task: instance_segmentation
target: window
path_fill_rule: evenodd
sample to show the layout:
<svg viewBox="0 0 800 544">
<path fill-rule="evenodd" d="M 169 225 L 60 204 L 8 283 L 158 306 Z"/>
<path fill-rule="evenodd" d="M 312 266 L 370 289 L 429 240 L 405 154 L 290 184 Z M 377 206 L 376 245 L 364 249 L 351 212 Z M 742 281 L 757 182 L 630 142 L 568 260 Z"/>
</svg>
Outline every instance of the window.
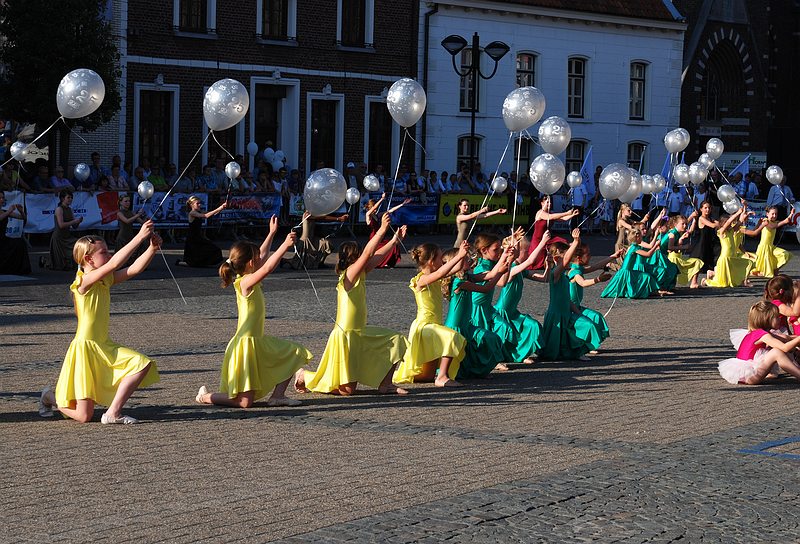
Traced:
<svg viewBox="0 0 800 544">
<path fill-rule="evenodd" d="M 204 33 L 208 32 L 209 27 L 208 22 L 208 8 L 206 0 L 179 0 L 179 19 L 178 30 L 189 32 L 200 32 Z"/>
<path fill-rule="evenodd" d="M 311 100 L 310 157 L 309 172 L 323 167 L 336 168 L 336 143 L 338 102 L 334 100 Z"/>
<path fill-rule="evenodd" d="M 529 53 L 522 53 L 517 55 L 516 60 L 516 81 L 517 87 L 530 86 L 534 86 L 535 78 L 535 68 L 536 56 Z"/>
<path fill-rule="evenodd" d="M 282 85 L 256 85 L 254 104 L 255 108 L 254 125 L 254 141 L 258 144 L 260 149 L 265 149 L 267 142 L 272 142 L 272 149 L 281 149 L 280 133 L 281 105 L 287 94 L 287 87 Z"/>
<path fill-rule="evenodd" d="M 465 48 L 461 53 L 461 60 L 460 73 L 468 72 L 466 76 L 460 78 L 460 91 L 459 95 L 460 99 L 460 111 L 472 111 L 473 98 L 474 98 L 476 111 L 478 111 L 478 99 L 477 92 L 473 87 L 473 79 L 470 71 L 472 63 L 472 52 L 471 48 Z"/>
<path fill-rule="evenodd" d="M 174 162 L 177 158 L 171 156 L 172 146 L 171 136 L 172 132 L 172 101 L 173 93 L 143 89 L 140 93 L 139 114 L 138 162 L 141 164 L 142 159 L 148 159 L 151 164 L 157 164 L 160 157 L 166 158 L 168 162 Z"/>
<path fill-rule="evenodd" d="M 640 62 L 635 62 L 630 64 L 630 95 L 629 118 L 632 120 L 643 120 L 645 117 L 645 100 L 646 78 L 646 71 L 647 65 Z"/>
<path fill-rule="evenodd" d="M 462 165 L 470 165 L 470 159 L 471 155 L 470 150 L 470 136 L 466 135 L 458 138 L 457 163 L 460 169 Z M 480 155 L 480 143 L 482 139 L 480 136 L 476 135 L 474 142 L 474 160 L 476 164 L 481 162 Z"/>
<path fill-rule="evenodd" d="M 640 142 L 632 142 L 628 144 L 627 161 L 628 166 L 637 170 L 637 171 L 644 167 L 644 152 L 647 146 L 647 144 Z"/>
<path fill-rule="evenodd" d="M 586 60 L 579 58 L 570 58 L 568 61 L 568 117 L 577 118 L 583 118 L 585 114 L 584 102 L 585 98 Z"/>
<path fill-rule="evenodd" d="M 374 171 L 375 166 L 380 164 L 387 168 L 391 164 L 392 142 L 392 119 L 384 102 L 373 101 L 368 103 L 369 110 L 368 145 L 368 166 L 370 172 Z"/>
<path fill-rule="evenodd" d="M 364 47 L 366 43 L 367 0 L 340 0 L 340 44 L 345 46 L 360 47 Z"/>
<path fill-rule="evenodd" d="M 519 164 L 520 173 L 524 172 L 527 173 L 530 168 L 530 164 L 533 156 L 534 142 L 530 137 L 523 137 L 521 143 L 519 138 L 513 142 L 514 148 L 514 163 L 513 168 L 516 168 L 516 165 Z"/>
<path fill-rule="evenodd" d="M 289 0 L 262 0 L 262 22 L 261 37 L 265 39 L 284 40 L 288 40 L 288 28 Z"/>
<path fill-rule="evenodd" d="M 576 140 L 572 140 L 566 149 L 565 164 L 565 168 L 567 173 L 574 171 L 580 171 L 585 158 L 586 142 Z"/>
</svg>

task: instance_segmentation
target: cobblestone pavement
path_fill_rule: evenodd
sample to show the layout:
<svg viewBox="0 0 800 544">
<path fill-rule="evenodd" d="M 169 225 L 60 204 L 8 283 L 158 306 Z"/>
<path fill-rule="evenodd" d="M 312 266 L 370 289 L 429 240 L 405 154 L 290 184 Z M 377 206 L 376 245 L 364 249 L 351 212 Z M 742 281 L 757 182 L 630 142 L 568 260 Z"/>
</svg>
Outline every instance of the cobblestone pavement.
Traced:
<svg viewBox="0 0 800 544">
<path fill-rule="evenodd" d="M 731 387 L 718 376 L 715 362 L 732 355 L 727 329 L 745 326 L 747 307 L 760 296 L 763 280 L 752 289 L 680 291 L 673 297 L 640 301 L 618 300 L 608 316 L 613 335 L 589 363 L 561 362 L 522 366 L 448 392 L 416 384 L 407 398 L 382 397 L 365 390 L 350 399 L 307 394 L 301 407 L 276 409 L 260 404 L 247 411 L 195 405 L 193 398 L 200 384 L 217 385 L 220 360 L 237 321 L 233 292 L 219 289 L 214 270 L 174 269 L 189 304 L 184 306 L 160 259 L 141 278 L 115 288 L 112 304 L 111 337 L 157 359 L 162 382 L 135 394 L 126 412 L 144 421 L 139 426 L 113 427 L 38 418 L 35 403 L 42 386 L 54 383 L 76 323 L 67 289 L 72 275 L 37 271 L 35 281 L 0 282 L 0 477 L 5 492 L 0 496 L 0 542 L 220 542 L 281 540 L 285 542 L 419 542 L 449 540 L 455 542 L 794 542 L 800 540 L 798 484 L 800 425 L 800 386 L 787 378 L 759 387 Z M 311 271 L 324 310 L 320 309 L 304 272 L 281 270 L 265 281 L 269 333 L 305 344 L 318 357 L 324 348 L 335 309 L 335 274 L 330 270 Z M 406 264 L 397 269 L 376 271 L 368 280 L 370 323 L 406 331 L 416 312 L 407 284 L 414 271 Z M 546 285 L 528 284 L 522 308 L 541 320 L 547 304 Z M 586 304 L 605 312 L 612 301 L 598 298 L 600 289 L 587 289 Z M 787 271 L 796 276 L 800 266 L 795 245 Z M 609 248 L 609 240 L 591 239 L 595 255 Z"/>
</svg>

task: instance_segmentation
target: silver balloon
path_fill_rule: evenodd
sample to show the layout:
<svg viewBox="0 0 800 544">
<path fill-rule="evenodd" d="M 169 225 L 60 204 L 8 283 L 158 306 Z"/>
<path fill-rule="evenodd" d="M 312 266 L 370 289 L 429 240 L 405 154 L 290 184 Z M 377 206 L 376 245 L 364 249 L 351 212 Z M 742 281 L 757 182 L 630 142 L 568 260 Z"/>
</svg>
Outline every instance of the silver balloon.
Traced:
<svg viewBox="0 0 800 544">
<path fill-rule="evenodd" d="M 707 170 L 711 170 L 714 165 L 714 159 L 707 153 L 702 153 L 696 162 L 699 163 Z"/>
<path fill-rule="evenodd" d="M 723 208 L 728 214 L 732 214 L 740 210 L 742 206 L 738 199 L 734 198 L 734 199 L 723 202 Z"/>
<path fill-rule="evenodd" d="M 256 155 L 258 151 L 258 145 L 254 142 L 249 142 L 247 145 L 247 153 L 252 156 Z"/>
<path fill-rule="evenodd" d="M 676 131 L 680 134 L 682 139 L 684 143 L 684 147 L 681 151 L 687 147 L 691 140 L 691 136 L 687 129 L 681 128 L 677 128 Z"/>
<path fill-rule="evenodd" d="M 720 158 L 724 151 L 724 145 L 721 139 L 715 138 L 710 138 L 706 144 L 706 152 L 714 161 Z"/>
<path fill-rule="evenodd" d="M 602 170 L 599 180 L 599 188 L 602 196 L 609 200 L 618 198 L 624 194 L 628 189 L 631 183 L 631 178 L 630 169 L 625 165 L 618 163 L 611 163 Z"/>
<path fill-rule="evenodd" d="M 28 144 L 24 143 L 25 142 L 15 141 L 10 147 L 9 151 L 12 157 L 19 162 L 23 162 L 27 159 L 29 151 L 28 150 Z"/>
<path fill-rule="evenodd" d="M 422 86 L 416 81 L 410 78 L 403 78 L 392 84 L 387 95 L 386 102 L 389 112 L 393 119 L 401 126 L 406 128 L 414 125 L 420 119 L 426 108 L 426 93 Z"/>
<path fill-rule="evenodd" d="M 558 158 L 551 154 L 546 153 L 536 157 L 532 162 L 529 171 L 529 176 L 532 183 L 539 192 L 544 194 L 551 195 L 560 189 L 563 184 L 565 176 L 565 166 Z"/>
<path fill-rule="evenodd" d="M 565 151 L 570 142 L 571 136 L 571 128 L 567 121 L 560 117 L 556 116 L 552 116 L 543 121 L 538 130 L 539 144 L 545 152 L 557 155 Z"/>
<path fill-rule="evenodd" d="M 276 160 L 283 161 L 285 158 L 285 153 L 281 150 L 277 150 L 276 152 L 275 150 L 274 159 Z"/>
<path fill-rule="evenodd" d="M 105 97 L 105 86 L 101 77 L 91 69 L 81 68 L 70 72 L 63 77 L 58 86 L 56 99 L 58 111 L 64 118 L 76 119 L 90 115 L 100 107 Z"/>
<path fill-rule="evenodd" d="M 784 177 L 783 173 L 782 168 L 776 165 L 772 165 L 766 169 L 766 177 L 769 182 L 773 185 L 779 185 Z"/>
<path fill-rule="evenodd" d="M 690 181 L 689 170 L 689 166 L 683 163 L 680 163 L 675 166 L 673 170 L 673 178 L 678 184 L 683 185 L 687 185 Z"/>
<path fill-rule="evenodd" d="M 567 176 L 566 180 L 567 184 L 570 188 L 575 188 L 581 185 L 583 181 L 581 174 L 577 171 L 571 171 Z"/>
<path fill-rule="evenodd" d="M 345 195 L 345 199 L 350 205 L 354 205 L 360 201 L 361 197 L 360 191 L 356 188 L 348 188 Z"/>
<path fill-rule="evenodd" d="M 695 162 L 690 165 L 688 169 L 688 173 L 689 179 L 693 185 L 698 186 L 704 182 L 708 175 L 708 171 L 700 162 Z"/>
<path fill-rule="evenodd" d="M 208 128 L 214 131 L 222 131 L 234 126 L 244 118 L 249 108 L 249 95 L 245 87 L 237 80 L 226 78 L 212 84 L 206 92 L 203 103 L 203 113 Z"/>
<path fill-rule="evenodd" d="M 653 176 L 653 180 L 655 188 L 653 194 L 656 194 L 664 190 L 666 186 L 666 179 L 660 174 L 656 174 Z"/>
<path fill-rule="evenodd" d="M 241 166 L 236 162 L 232 161 L 227 163 L 225 167 L 225 172 L 226 176 L 230 179 L 237 179 L 241 173 Z"/>
<path fill-rule="evenodd" d="M 285 167 L 285 165 L 282 160 L 278 160 L 276 155 L 276 159 L 272 161 L 271 165 L 274 171 L 279 171 L 280 169 Z"/>
<path fill-rule="evenodd" d="M 380 182 L 378 178 L 372 174 L 368 174 L 370 175 L 365 176 L 363 182 L 364 187 L 366 191 L 371 192 L 375 192 L 380 190 Z"/>
<path fill-rule="evenodd" d="M 502 112 L 503 119 L 506 126 L 511 132 L 518 132 L 526 129 L 532 126 L 540 120 L 545 110 L 546 102 L 545 98 L 542 92 L 536 88 L 531 86 L 527 86 L 518 88 L 510 92 L 506 97 L 503 103 Z"/>
<path fill-rule="evenodd" d="M 90 168 L 87 164 L 83 163 L 78 163 L 74 169 L 74 176 L 78 181 L 82 182 L 89 178 L 90 174 Z"/>
<path fill-rule="evenodd" d="M 275 152 L 272 148 L 268 147 L 264 150 L 263 155 L 263 157 L 266 161 L 271 163 L 274 160 L 275 156 Z"/>
<path fill-rule="evenodd" d="M 656 186 L 653 176 L 645 174 L 641 176 L 642 188 L 642 192 L 646 194 L 654 194 Z"/>
<path fill-rule="evenodd" d="M 670 154 L 677 153 L 681 151 L 682 139 L 681 135 L 675 130 L 672 130 L 667 133 L 664 138 L 664 144 L 666 149 Z"/>
<path fill-rule="evenodd" d="M 641 195 L 642 185 L 641 177 L 635 169 L 629 168 L 631 179 L 628 189 L 620 196 L 618 197 L 621 202 L 630 203 Z"/>
<path fill-rule="evenodd" d="M 734 187 L 729 184 L 723 184 L 717 191 L 717 196 L 721 202 L 725 202 L 736 199 L 736 193 Z"/>
<path fill-rule="evenodd" d="M 140 182 L 137 188 L 138 193 L 140 197 L 144 200 L 148 200 L 153 197 L 154 192 L 154 188 L 153 184 L 149 181 L 145 180 L 145 181 Z"/>
<path fill-rule="evenodd" d="M 508 184 L 507 179 L 501 176 L 496 176 L 492 182 L 491 187 L 492 191 L 496 193 L 503 193 L 507 188 Z"/>
<path fill-rule="evenodd" d="M 324 168 L 312 172 L 306 183 L 303 195 L 305 209 L 313 216 L 322 216 L 333 212 L 341 206 L 345 199 L 347 188 L 347 184 L 342 174 L 331 168 Z"/>
</svg>

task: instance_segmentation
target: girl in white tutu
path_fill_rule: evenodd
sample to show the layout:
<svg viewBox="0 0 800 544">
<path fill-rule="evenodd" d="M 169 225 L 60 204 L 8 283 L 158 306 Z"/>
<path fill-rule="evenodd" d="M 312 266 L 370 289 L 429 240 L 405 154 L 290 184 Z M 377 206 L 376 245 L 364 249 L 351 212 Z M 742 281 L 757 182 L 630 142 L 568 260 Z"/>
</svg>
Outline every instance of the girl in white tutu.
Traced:
<svg viewBox="0 0 800 544">
<path fill-rule="evenodd" d="M 759 301 L 751 307 L 748 317 L 748 329 L 730 329 L 730 338 L 737 351 L 737 356 L 720 362 L 718 368 L 722 377 L 731 384 L 760 384 L 769 374 L 778 374 L 781 370 L 800 380 L 800 366 L 795 361 L 794 351 L 800 344 L 800 336 L 790 337 L 769 331 L 781 327 L 781 318 L 778 308 L 769 301 Z"/>
</svg>

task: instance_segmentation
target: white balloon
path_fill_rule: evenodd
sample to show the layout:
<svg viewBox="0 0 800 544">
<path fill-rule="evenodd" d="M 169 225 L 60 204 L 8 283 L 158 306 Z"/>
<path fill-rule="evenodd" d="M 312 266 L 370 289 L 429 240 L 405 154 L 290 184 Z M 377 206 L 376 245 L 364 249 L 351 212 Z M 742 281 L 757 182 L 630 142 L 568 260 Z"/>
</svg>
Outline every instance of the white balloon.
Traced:
<svg viewBox="0 0 800 544">
<path fill-rule="evenodd" d="M 673 178 L 678 184 L 683 185 L 687 185 L 690 181 L 689 170 L 689 166 L 683 163 L 680 163 L 675 166 L 673 170 Z"/>
<path fill-rule="evenodd" d="M 283 161 L 285 158 L 285 153 L 281 150 L 277 150 L 276 152 L 275 150 L 274 156 L 275 160 Z"/>
<path fill-rule="evenodd" d="M 684 143 L 684 147 L 681 151 L 687 147 L 691 140 L 691 136 L 687 129 L 682 128 L 678 128 L 676 129 L 681 136 Z"/>
<path fill-rule="evenodd" d="M 532 162 L 529 171 L 529 176 L 532 183 L 539 192 L 544 194 L 551 195 L 557 191 L 563 184 L 565 176 L 565 166 L 558 158 L 551 154 L 546 153 L 536 157 Z"/>
<path fill-rule="evenodd" d="M 502 109 L 502 114 L 505 124 L 510 131 L 517 132 L 524 130 L 532 126 L 540 120 L 545 110 L 546 102 L 543 93 L 535 87 L 529 86 L 516 88 L 508 94 L 504 101 Z"/>
<path fill-rule="evenodd" d="M 360 201 L 361 197 L 360 191 L 356 188 L 350 188 L 346 190 L 345 199 L 350 205 L 354 205 Z"/>
<path fill-rule="evenodd" d="M 329 214 L 335 211 L 341 206 L 345 199 L 347 188 L 347 184 L 342 174 L 331 168 L 324 168 L 312 172 L 306 183 L 303 195 L 305 209 L 313 216 L 321 216 Z"/>
<path fill-rule="evenodd" d="M 654 179 L 651 175 L 645 174 L 641 176 L 642 188 L 642 192 L 646 194 L 653 194 L 656 187 Z"/>
<path fill-rule="evenodd" d="M 410 78 L 402 78 L 394 83 L 390 88 L 386 100 L 387 107 L 391 116 L 399 125 L 407 128 L 416 124 L 424 112 L 426 107 L 426 93 L 422 86 L 416 81 Z"/>
<path fill-rule="evenodd" d="M 721 202 L 725 202 L 736 199 L 736 193 L 734 187 L 729 184 L 723 184 L 717 191 L 717 196 Z"/>
<path fill-rule="evenodd" d="M 728 214 L 732 214 L 740 210 L 742 206 L 738 199 L 736 198 L 723 202 L 723 208 Z"/>
<path fill-rule="evenodd" d="M 247 153 L 252 156 L 256 155 L 258 151 L 258 147 L 257 143 L 253 142 L 249 142 L 247 145 Z"/>
<path fill-rule="evenodd" d="M 271 163 L 274 159 L 276 153 L 272 148 L 268 147 L 264 150 L 263 155 L 263 157 L 266 161 Z"/>
<path fill-rule="evenodd" d="M 664 138 L 664 144 L 666 149 L 670 154 L 679 152 L 682 141 L 681 136 L 674 130 L 667 132 Z"/>
<path fill-rule="evenodd" d="M 280 169 L 285 167 L 284 162 L 283 164 L 282 160 L 278 160 L 276 155 L 276 159 L 270 164 L 275 172 L 279 171 Z"/>
<path fill-rule="evenodd" d="M 694 162 L 689 166 L 688 171 L 689 179 L 694 186 L 698 186 L 704 182 L 708 175 L 708 171 L 703 165 L 698 162 Z"/>
<path fill-rule="evenodd" d="M 145 181 L 140 182 L 137 188 L 138 193 L 140 197 L 144 200 L 148 200 L 153 197 L 154 192 L 154 188 L 153 184 L 149 181 L 145 180 Z"/>
<path fill-rule="evenodd" d="M 768 167 L 766 171 L 766 177 L 769 182 L 773 185 L 779 185 L 784 177 L 783 172 L 781 166 L 773 165 Z"/>
<path fill-rule="evenodd" d="M 724 145 L 721 139 L 715 138 L 710 138 L 706 145 L 706 151 L 709 156 L 714 160 L 718 160 L 724 151 Z"/>
<path fill-rule="evenodd" d="M 639 174 L 634 168 L 629 168 L 631 179 L 628 189 L 620 196 L 618 197 L 621 202 L 630 203 L 637 198 L 641 194 L 642 186 L 641 176 Z"/>
<path fill-rule="evenodd" d="M 624 194 L 630 186 L 631 180 L 630 169 L 625 165 L 618 163 L 611 163 L 602 170 L 599 180 L 599 188 L 602 196 L 608 200 L 612 200 L 618 198 Z"/>
<path fill-rule="evenodd" d="M 105 97 L 105 86 L 101 77 L 91 69 L 85 68 L 80 68 L 70 72 L 63 77 L 58 86 L 56 100 L 59 112 L 64 118 L 76 119 L 90 115 L 100 107 Z"/>
<path fill-rule="evenodd" d="M 9 151 L 12 157 L 19 162 L 23 162 L 27 159 L 29 152 L 28 148 L 28 144 L 20 141 L 15 141 L 10 147 Z"/>
<path fill-rule="evenodd" d="M 89 178 L 90 174 L 90 167 L 84 163 L 77 163 L 74 169 L 74 176 L 78 181 L 82 182 Z"/>
<path fill-rule="evenodd" d="M 229 179 L 234 179 L 238 178 L 241 173 L 241 166 L 236 162 L 232 161 L 227 163 L 225 167 L 225 171 L 226 175 Z"/>
<path fill-rule="evenodd" d="M 365 176 L 363 182 L 364 187 L 366 191 L 371 192 L 375 192 L 380 190 L 380 182 L 378 178 L 372 174 L 368 174 L 370 175 Z"/>
<path fill-rule="evenodd" d="M 581 185 L 583 181 L 581 174 L 577 171 L 571 171 L 567 176 L 566 180 L 567 184 L 570 188 L 575 188 Z"/>
<path fill-rule="evenodd" d="M 666 180 L 661 174 L 657 174 L 653 176 L 653 180 L 655 188 L 653 194 L 659 193 L 665 189 L 666 185 Z"/>
<path fill-rule="evenodd" d="M 699 158 L 697 162 L 703 166 L 707 170 L 711 170 L 714 165 L 714 159 L 707 153 L 702 153 Z"/>
<path fill-rule="evenodd" d="M 203 112 L 208 128 L 214 131 L 223 131 L 236 125 L 245 117 L 249 107 L 249 95 L 245 87 L 237 80 L 226 78 L 212 84 L 206 92 L 203 103 Z"/>
<path fill-rule="evenodd" d="M 503 193 L 507 189 L 508 183 L 506 179 L 501 176 L 496 176 L 492 182 L 491 187 L 492 191 L 496 193 Z"/>
<path fill-rule="evenodd" d="M 571 136 L 571 128 L 567 121 L 555 115 L 544 120 L 538 129 L 539 145 L 543 148 L 545 152 L 557 155 L 565 151 L 570 142 Z"/>
</svg>

